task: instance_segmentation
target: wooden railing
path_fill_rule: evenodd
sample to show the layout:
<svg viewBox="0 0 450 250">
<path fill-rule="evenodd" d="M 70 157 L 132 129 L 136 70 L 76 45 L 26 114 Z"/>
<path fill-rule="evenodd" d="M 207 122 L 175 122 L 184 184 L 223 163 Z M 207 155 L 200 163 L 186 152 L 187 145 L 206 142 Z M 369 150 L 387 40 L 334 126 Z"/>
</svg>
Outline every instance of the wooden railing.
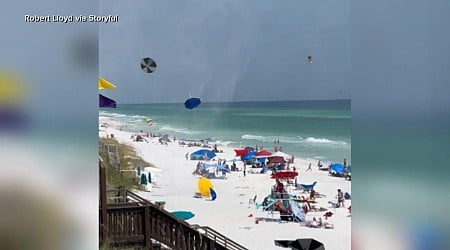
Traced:
<svg viewBox="0 0 450 250">
<path fill-rule="evenodd" d="M 99 163 L 100 169 L 100 206 L 99 210 L 100 224 L 100 242 L 109 246 L 116 247 L 137 247 L 147 249 L 153 249 L 157 247 L 160 249 L 215 250 L 213 249 L 222 250 L 228 249 L 235 250 L 245 250 L 247 249 L 218 232 L 208 227 L 195 225 L 191 225 L 188 223 L 175 217 L 170 213 L 162 208 L 157 206 L 134 193 L 123 188 L 111 189 L 106 189 L 106 181 L 105 172 L 100 159 Z"/>
</svg>

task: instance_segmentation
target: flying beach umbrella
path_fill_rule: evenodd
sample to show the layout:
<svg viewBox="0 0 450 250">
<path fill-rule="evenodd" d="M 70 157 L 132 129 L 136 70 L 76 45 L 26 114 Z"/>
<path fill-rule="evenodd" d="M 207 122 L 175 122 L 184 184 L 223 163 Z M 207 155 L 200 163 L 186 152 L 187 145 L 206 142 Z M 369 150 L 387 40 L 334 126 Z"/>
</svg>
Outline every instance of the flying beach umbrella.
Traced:
<svg viewBox="0 0 450 250">
<path fill-rule="evenodd" d="M 147 58 L 143 58 L 140 63 L 140 66 L 142 70 L 146 73 L 153 73 L 156 69 L 157 66 L 155 61 L 152 59 L 148 57 Z"/>
<path fill-rule="evenodd" d="M 201 104 L 201 100 L 198 98 L 190 98 L 186 100 L 184 104 L 186 109 L 192 109 L 196 108 Z"/>
</svg>

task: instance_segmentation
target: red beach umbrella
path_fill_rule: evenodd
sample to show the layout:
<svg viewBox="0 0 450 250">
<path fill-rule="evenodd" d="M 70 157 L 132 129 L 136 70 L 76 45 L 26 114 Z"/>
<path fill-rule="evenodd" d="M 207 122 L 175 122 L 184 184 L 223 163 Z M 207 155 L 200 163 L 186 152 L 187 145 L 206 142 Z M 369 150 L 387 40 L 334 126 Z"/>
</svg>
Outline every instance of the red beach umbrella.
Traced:
<svg viewBox="0 0 450 250">
<path fill-rule="evenodd" d="M 283 172 L 278 172 L 274 173 L 271 177 L 273 179 L 293 179 L 298 176 L 298 173 L 293 171 L 281 171 Z"/>
<path fill-rule="evenodd" d="M 236 156 L 238 157 L 248 154 L 251 150 L 246 148 L 244 149 L 234 149 L 235 153 L 236 151 Z"/>
<path fill-rule="evenodd" d="M 263 150 L 259 152 L 254 156 L 259 157 L 266 157 L 272 155 L 272 153 L 268 151 L 264 150 Z"/>
</svg>

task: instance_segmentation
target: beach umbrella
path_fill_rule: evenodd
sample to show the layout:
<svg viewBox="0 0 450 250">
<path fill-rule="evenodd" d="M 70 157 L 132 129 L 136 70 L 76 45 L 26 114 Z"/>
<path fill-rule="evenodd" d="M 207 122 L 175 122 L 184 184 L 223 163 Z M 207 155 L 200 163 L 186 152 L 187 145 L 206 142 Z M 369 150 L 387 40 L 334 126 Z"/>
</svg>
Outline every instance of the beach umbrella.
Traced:
<svg viewBox="0 0 450 250">
<path fill-rule="evenodd" d="M 331 170 L 339 174 L 343 174 L 344 172 L 344 165 L 340 163 L 335 163 L 331 165 Z"/>
<path fill-rule="evenodd" d="M 140 176 L 141 176 L 141 168 L 138 164 L 137 166 L 137 175 Z"/>
<path fill-rule="evenodd" d="M 191 154 L 191 156 L 196 156 L 196 158 L 200 157 L 201 156 L 205 157 L 203 158 L 211 159 L 215 157 L 216 155 L 213 151 L 205 149 L 201 149 L 199 150 L 198 150 Z"/>
<path fill-rule="evenodd" d="M 286 248 L 296 249 L 301 250 L 325 250 L 323 243 L 311 238 L 303 238 L 305 239 L 289 240 L 275 240 L 275 245 L 278 246 Z"/>
<path fill-rule="evenodd" d="M 285 158 L 278 156 L 270 156 L 272 157 L 268 157 L 269 161 L 269 163 L 286 163 L 286 162 Z"/>
<path fill-rule="evenodd" d="M 113 100 L 100 94 L 99 95 L 99 107 L 106 108 L 116 108 L 117 106 L 116 102 Z"/>
<path fill-rule="evenodd" d="M 255 157 L 258 158 L 267 158 L 267 157 L 272 155 L 272 153 L 268 151 L 264 150 L 261 151 L 257 153 L 256 153 Z"/>
<path fill-rule="evenodd" d="M 205 178 L 206 177 L 201 177 L 198 182 L 198 190 L 201 195 L 206 197 L 210 197 L 210 189 L 214 187 L 209 179 Z"/>
<path fill-rule="evenodd" d="M 285 159 L 290 159 L 292 156 L 281 151 L 278 151 L 274 153 L 269 156 L 269 158 L 272 157 L 283 157 Z"/>
<path fill-rule="evenodd" d="M 235 153 L 236 151 L 236 156 L 239 157 L 243 156 L 250 152 L 251 150 L 246 148 L 244 149 L 234 149 Z"/>
<path fill-rule="evenodd" d="M 279 171 L 281 172 L 277 172 L 273 174 L 272 174 L 271 178 L 274 179 L 293 179 L 298 176 L 298 173 L 293 171 Z"/>
<path fill-rule="evenodd" d="M 152 59 L 148 57 L 146 58 L 141 59 L 140 66 L 142 70 L 146 73 L 153 73 L 156 69 L 157 66 L 155 61 Z"/>
<path fill-rule="evenodd" d="M 113 89 L 117 87 L 116 86 L 110 82 L 101 77 L 99 77 L 98 80 L 98 86 L 99 90 L 109 89 Z"/>
<path fill-rule="evenodd" d="M 201 104 L 201 100 L 198 98 L 190 98 L 186 100 L 184 104 L 186 109 L 192 109 L 196 108 Z"/>
<path fill-rule="evenodd" d="M 253 159 L 251 158 L 255 158 L 256 152 L 254 151 L 250 151 L 252 152 L 249 152 L 246 154 L 242 156 L 241 155 L 241 160 L 243 161 Z"/>
<path fill-rule="evenodd" d="M 170 213 L 172 214 L 172 215 L 182 220 L 187 220 L 192 218 L 196 215 L 189 211 L 175 211 Z"/>
<path fill-rule="evenodd" d="M 141 185 L 147 185 L 148 183 L 146 174 L 142 173 L 141 178 Z"/>
</svg>

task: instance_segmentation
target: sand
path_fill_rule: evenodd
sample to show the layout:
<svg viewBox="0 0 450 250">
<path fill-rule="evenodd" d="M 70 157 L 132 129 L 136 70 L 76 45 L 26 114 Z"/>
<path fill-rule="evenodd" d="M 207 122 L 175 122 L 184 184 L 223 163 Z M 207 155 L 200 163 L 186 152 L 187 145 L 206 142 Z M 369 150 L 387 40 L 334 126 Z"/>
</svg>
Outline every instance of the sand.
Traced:
<svg viewBox="0 0 450 250">
<path fill-rule="evenodd" d="M 119 130 L 120 124 L 105 117 L 100 117 L 100 123 L 107 123 L 109 127 L 98 132 L 100 137 L 104 137 L 108 134 L 113 134 L 118 141 L 132 146 L 143 159 L 157 168 L 148 168 L 143 171 L 152 173 L 151 192 L 137 191 L 139 195 L 151 201 L 166 201 L 165 210 L 174 211 L 184 210 L 193 212 L 195 217 L 187 221 L 191 224 L 197 224 L 210 227 L 229 237 L 238 243 L 250 249 L 283 249 L 274 245 L 274 240 L 282 239 L 293 240 L 299 238 L 313 238 L 323 243 L 327 250 L 351 249 L 351 218 L 346 208 L 332 208 L 328 201 L 336 202 L 337 189 L 351 193 L 351 182 L 342 178 L 332 177 L 325 171 L 319 171 L 316 166 L 316 160 L 303 159 L 296 156 L 294 165 L 299 173 L 298 183 L 311 184 L 317 180 L 316 191 L 327 196 L 317 199 L 317 207 L 325 207 L 335 215 L 325 221 L 324 212 L 309 212 L 306 216 L 307 220 L 321 217 L 323 221 L 333 223 L 335 229 L 309 228 L 293 222 L 279 223 L 279 212 L 274 212 L 273 214 L 256 209 L 254 204 L 249 204 L 249 200 L 257 194 L 257 202 L 261 203 L 263 198 L 269 194 L 271 187 L 275 182 L 270 176 L 270 171 L 265 174 L 247 174 L 245 179 L 242 172 L 231 172 L 226 179 L 211 179 L 218 198 L 214 202 L 207 198 L 194 198 L 193 196 L 197 191 L 197 183 L 199 176 L 191 174 L 195 169 L 197 161 L 185 160 L 185 154 L 193 152 L 201 148 L 195 147 L 179 146 L 178 142 L 173 142 L 163 146 L 158 142 L 158 138 L 150 138 L 148 142 L 134 142 L 130 138 L 133 133 Z M 217 155 L 223 159 L 233 159 L 235 154 L 232 148 L 219 146 L 219 150 L 224 150 Z M 288 186 L 290 193 L 297 195 L 309 195 Z M 310 172 L 305 171 L 311 161 L 314 169 Z M 351 206 L 351 201 L 346 200 L 346 207 Z M 239 168 L 243 166 L 241 162 L 236 162 Z M 258 218 L 259 224 L 254 223 Z M 289 153 L 289 148 L 284 149 Z M 251 169 L 247 165 L 247 170 Z"/>
</svg>

